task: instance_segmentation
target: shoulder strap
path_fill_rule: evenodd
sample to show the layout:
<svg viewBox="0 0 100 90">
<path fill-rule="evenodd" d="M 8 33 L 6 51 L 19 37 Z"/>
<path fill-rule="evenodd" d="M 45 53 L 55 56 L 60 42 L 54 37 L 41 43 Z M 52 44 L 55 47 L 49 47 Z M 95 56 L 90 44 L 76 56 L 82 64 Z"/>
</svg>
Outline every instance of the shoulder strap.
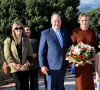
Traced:
<svg viewBox="0 0 100 90">
<path fill-rule="evenodd" d="M 10 37 L 10 49 L 11 47 L 12 39 Z"/>
</svg>

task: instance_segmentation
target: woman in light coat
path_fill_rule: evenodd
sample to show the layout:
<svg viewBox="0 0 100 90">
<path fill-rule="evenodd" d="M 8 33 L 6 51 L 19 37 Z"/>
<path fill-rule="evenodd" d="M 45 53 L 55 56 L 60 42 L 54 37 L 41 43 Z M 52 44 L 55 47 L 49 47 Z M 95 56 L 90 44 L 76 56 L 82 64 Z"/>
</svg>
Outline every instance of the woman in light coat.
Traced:
<svg viewBox="0 0 100 90">
<path fill-rule="evenodd" d="M 20 21 L 16 21 L 12 26 L 12 36 L 8 38 L 4 41 L 4 55 L 5 59 L 10 67 L 11 68 L 11 72 L 14 78 L 16 85 L 16 90 L 29 90 L 28 73 L 29 67 L 30 63 L 29 65 L 29 60 L 32 56 L 32 52 L 33 53 L 31 45 L 29 39 L 25 37 L 24 29 L 23 25 Z"/>
</svg>

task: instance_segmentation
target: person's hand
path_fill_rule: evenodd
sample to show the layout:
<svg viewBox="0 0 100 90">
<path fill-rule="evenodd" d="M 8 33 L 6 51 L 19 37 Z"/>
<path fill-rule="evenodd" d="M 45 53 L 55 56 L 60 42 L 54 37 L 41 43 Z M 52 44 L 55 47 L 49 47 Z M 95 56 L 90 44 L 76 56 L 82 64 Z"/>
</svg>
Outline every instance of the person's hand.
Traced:
<svg viewBox="0 0 100 90">
<path fill-rule="evenodd" d="M 21 66 L 20 70 L 23 71 L 27 70 L 30 65 L 29 61 L 25 61 L 27 62 L 25 64 Z"/>
<path fill-rule="evenodd" d="M 33 55 L 34 60 L 36 57 L 37 59 L 37 54 L 35 52 Z"/>
<path fill-rule="evenodd" d="M 5 61 L 3 65 L 3 70 L 5 74 L 9 74 L 11 70 L 11 69 Z"/>
<path fill-rule="evenodd" d="M 46 71 L 49 71 L 47 67 L 46 66 L 42 66 L 41 69 L 42 72 L 46 75 L 48 75 L 48 72 Z"/>
<path fill-rule="evenodd" d="M 26 69 L 28 68 L 27 64 L 23 64 L 25 65 L 21 65 L 23 66 L 19 69 L 22 71 L 28 70 Z"/>
<path fill-rule="evenodd" d="M 100 75 L 98 73 L 97 76 L 97 81 L 100 82 Z"/>
<path fill-rule="evenodd" d="M 23 66 L 19 64 L 18 65 L 17 63 L 15 67 L 19 72 L 21 70 L 19 69 Z"/>
<path fill-rule="evenodd" d="M 76 63 L 79 65 L 84 66 L 85 64 L 85 62 L 81 61 Z"/>
<path fill-rule="evenodd" d="M 17 64 L 14 62 L 12 62 L 13 67 L 15 67 L 19 72 L 20 70 L 20 69 L 22 65 L 18 64 Z"/>
<path fill-rule="evenodd" d="M 5 74 L 9 74 L 11 72 L 11 68 L 9 67 L 5 67 L 3 70 Z"/>
</svg>

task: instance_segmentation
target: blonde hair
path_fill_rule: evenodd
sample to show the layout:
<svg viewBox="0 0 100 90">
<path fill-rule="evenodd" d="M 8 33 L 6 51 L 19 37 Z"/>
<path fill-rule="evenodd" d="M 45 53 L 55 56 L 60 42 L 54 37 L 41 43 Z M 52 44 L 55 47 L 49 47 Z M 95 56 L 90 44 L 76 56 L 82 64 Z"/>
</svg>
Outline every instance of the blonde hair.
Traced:
<svg viewBox="0 0 100 90">
<path fill-rule="evenodd" d="M 78 23 L 80 23 L 80 19 L 84 16 L 88 19 L 87 15 L 85 13 L 81 13 L 78 18 Z"/>
<path fill-rule="evenodd" d="M 17 43 L 17 38 L 15 32 L 15 26 L 17 25 L 21 25 L 19 26 L 23 27 L 22 37 L 26 37 L 24 30 L 24 28 L 23 24 L 19 21 L 15 21 L 12 26 L 12 35 L 16 43 Z"/>
</svg>

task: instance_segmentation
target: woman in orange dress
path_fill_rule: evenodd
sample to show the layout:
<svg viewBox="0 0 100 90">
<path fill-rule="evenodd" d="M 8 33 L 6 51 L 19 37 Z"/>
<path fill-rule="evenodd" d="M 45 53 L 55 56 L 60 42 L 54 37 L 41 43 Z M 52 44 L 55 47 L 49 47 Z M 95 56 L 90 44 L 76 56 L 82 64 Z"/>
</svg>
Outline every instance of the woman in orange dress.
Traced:
<svg viewBox="0 0 100 90">
<path fill-rule="evenodd" d="M 85 43 L 83 44 L 88 44 L 94 47 L 95 47 L 96 43 L 96 32 L 93 30 L 89 28 L 88 27 L 88 17 L 84 14 L 80 14 L 79 16 L 78 23 L 80 24 L 80 28 L 78 28 L 74 30 L 73 31 L 71 36 L 72 44 L 76 45 L 77 44 L 81 42 Z M 86 63 L 82 63 L 82 65 L 80 65 L 77 67 L 75 67 L 75 90 L 95 90 L 93 78 L 93 68 L 92 64 Z"/>
</svg>

